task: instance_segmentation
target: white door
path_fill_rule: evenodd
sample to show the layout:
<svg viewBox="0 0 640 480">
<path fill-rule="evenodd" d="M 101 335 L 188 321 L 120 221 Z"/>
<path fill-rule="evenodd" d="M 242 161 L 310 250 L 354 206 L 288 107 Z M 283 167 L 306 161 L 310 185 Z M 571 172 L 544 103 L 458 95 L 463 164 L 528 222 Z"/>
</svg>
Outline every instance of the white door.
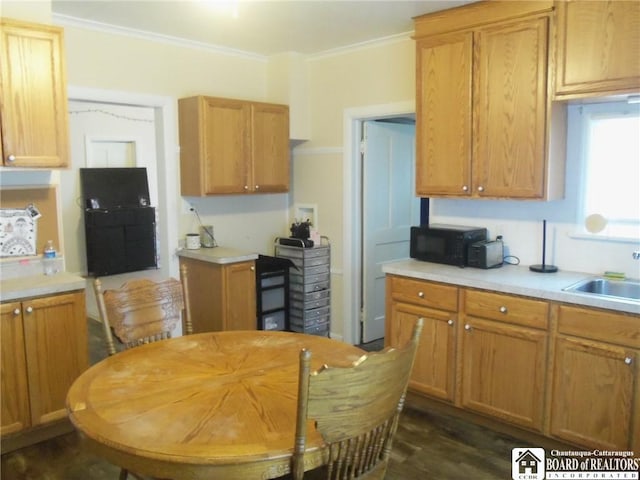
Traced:
<svg viewBox="0 0 640 480">
<path fill-rule="evenodd" d="M 363 126 L 364 136 L 364 153 L 362 157 L 362 180 L 363 184 L 362 247 L 362 342 L 368 342 L 384 337 L 385 305 L 385 281 L 382 265 L 387 262 L 409 257 L 410 226 L 419 224 L 420 201 L 414 194 L 415 138 L 415 125 L 399 124 L 375 121 L 366 121 Z"/>
</svg>

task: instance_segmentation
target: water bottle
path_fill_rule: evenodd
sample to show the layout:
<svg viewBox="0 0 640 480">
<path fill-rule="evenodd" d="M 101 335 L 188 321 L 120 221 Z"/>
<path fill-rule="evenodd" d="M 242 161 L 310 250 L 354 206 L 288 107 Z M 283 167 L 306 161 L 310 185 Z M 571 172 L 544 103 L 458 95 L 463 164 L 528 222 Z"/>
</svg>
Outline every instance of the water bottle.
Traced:
<svg viewBox="0 0 640 480">
<path fill-rule="evenodd" d="M 43 270 L 45 275 L 53 275 L 57 273 L 56 264 L 56 252 L 52 240 L 48 240 L 44 249 L 43 256 Z"/>
</svg>

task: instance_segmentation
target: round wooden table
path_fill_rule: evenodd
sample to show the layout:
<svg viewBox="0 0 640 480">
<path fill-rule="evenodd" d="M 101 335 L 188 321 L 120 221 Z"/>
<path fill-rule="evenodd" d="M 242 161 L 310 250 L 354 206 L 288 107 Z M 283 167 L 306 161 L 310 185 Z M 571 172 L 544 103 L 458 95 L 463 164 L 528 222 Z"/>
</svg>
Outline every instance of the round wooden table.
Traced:
<svg viewBox="0 0 640 480">
<path fill-rule="evenodd" d="M 158 342 L 124 351 L 108 358 L 88 369 L 73 384 L 67 395 L 67 408 L 71 420 L 92 452 L 123 468 L 153 477 L 194 480 L 272 478 L 288 473 L 293 449 L 297 400 L 299 352 L 304 347 L 313 353 L 312 368 L 317 369 L 324 363 L 346 367 L 366 353 L 356 347 L 323 337 L 287 332 L 252 331 L 235 331 L 197 334 Z M 309 427 L 310 436 L 305 457 L 305 470 L 320 465 L 324 451 L 322 438 Z"/>
</svg>

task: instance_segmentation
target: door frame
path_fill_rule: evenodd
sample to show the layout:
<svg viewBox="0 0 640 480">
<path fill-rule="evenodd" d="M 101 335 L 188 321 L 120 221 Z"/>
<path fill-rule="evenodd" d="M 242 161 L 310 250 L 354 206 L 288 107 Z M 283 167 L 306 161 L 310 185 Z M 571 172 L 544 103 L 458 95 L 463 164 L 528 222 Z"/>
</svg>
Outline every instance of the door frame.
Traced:
<svg viewBox="0 0 640 480">
<path fill-rule="evenodd" d="M 160 242 L 160 258 L 163 259 L 160 268 L 161 275 L 178 277 L 179 269 L 174 253 L 178 247 L 178 215 L 179 209 L 178 202 L 179 196 L 178 187 L 179 169 L 177 135 L 177 112 L 173 97 L 151 95 L 93 88 L 68 86 L 68 100 L 154 108 L 155 113 L 158 195 L 160 227 L 160 234 L 164 241 Z"/>
<path fill-rule="evenodd" d="M 380 119 L 415 114 L 415 100 L 408 100 L 399 102 L 344 109 L 343 120 L 343 242 L 344 247 L 343 260 L 343 341 L 352 344 L 358 344 L 361 338 L 360 317 L 360 300 L 362 285 L 360 274 L 362 267 L 359 252 L 361 241 L 361 231 L 359 226 L 361 221 L 362 211 L 361 195 L 362 191 L 360 157 L 360 141 L 362 134 L 362 125 L 364 121 Z"/>
</svg>

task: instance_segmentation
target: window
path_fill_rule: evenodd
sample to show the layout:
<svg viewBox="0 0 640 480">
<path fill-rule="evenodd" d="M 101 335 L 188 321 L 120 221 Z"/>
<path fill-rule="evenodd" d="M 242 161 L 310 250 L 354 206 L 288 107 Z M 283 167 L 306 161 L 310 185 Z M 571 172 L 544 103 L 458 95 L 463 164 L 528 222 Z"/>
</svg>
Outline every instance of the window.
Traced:
<svg viewBox="0 0 640 480">
<path fill-rule="evenodd" d="M 581 149 L 580 170 L 582 175 L 578 224 L 585 225 L 583 233 L 616 240 L 640 241 L 640 105 L 624 102 L 609 102 L 611 103 L 588 104 L 577 106 L 580 114 L 580 127 Z"/>
</svg>

